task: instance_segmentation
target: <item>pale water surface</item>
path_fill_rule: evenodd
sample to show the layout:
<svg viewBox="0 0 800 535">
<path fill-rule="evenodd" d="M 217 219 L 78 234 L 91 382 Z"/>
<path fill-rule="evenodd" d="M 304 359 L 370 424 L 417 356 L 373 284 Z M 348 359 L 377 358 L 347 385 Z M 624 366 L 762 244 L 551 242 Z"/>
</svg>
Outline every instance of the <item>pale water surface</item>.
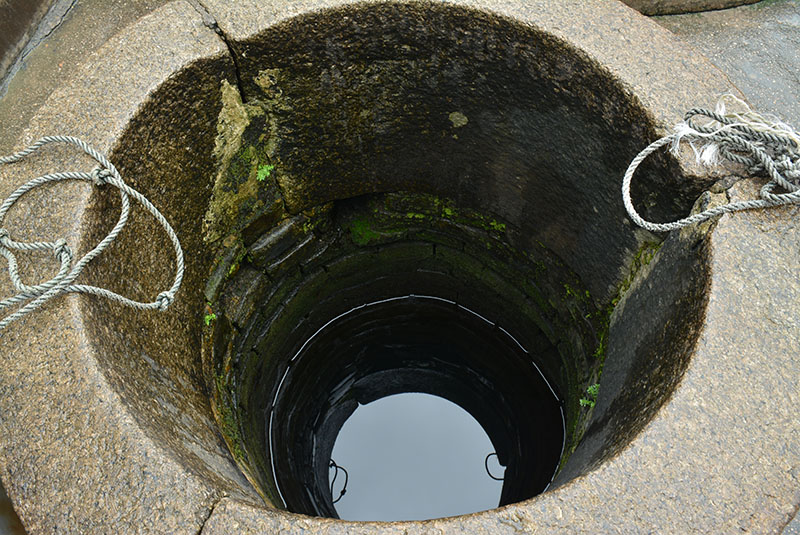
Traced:
<svg viewBox="0 0 800 535">
<path fill-rule="evenodd" d="M 334 505 L 340 518 L 347 520 L 419 520 L 459 515 L 498 507 L 503 483 L 489 477 L 484 464 L 487 456 L 495 451 L 488 436 L 478 422 L 467 412 L 456 404 L 436 396 L 418 393 L 404 393 L 386 397 L 359 407 L 344 424 L 335 443 L 331 459 L 348 471 L 349 478 L 345 495 Z M 493 455 L 488 461 L 494 477 L 503 477 L 503 469 Z M 333 500 L 338 497 L 344 482 L 344 474 L 340 471 L 334 483 Z M 330 468 L 329 479 L 333 479 L 335 470 Z"/>
</svg>

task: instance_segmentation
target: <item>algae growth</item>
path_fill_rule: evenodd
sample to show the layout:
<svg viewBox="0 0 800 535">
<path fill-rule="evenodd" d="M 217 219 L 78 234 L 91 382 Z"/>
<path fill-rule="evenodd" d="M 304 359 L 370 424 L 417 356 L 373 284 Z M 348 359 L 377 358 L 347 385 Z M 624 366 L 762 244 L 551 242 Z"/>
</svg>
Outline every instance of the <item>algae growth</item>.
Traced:
<svg viewBox="0 0 800 535">
<path fill-rule="evenodd" d="M 267 178 L 275 178 L 275 139 L 269 125 L 274 121 L 261 103 L 243 103 L 237 90 L 224 80 L 221 87 L 222 107 L 218 122 L 218 134 L 215 141 L 214 155 L 217 163 L 217 170 L 210 201 L 203 222 L 204 239 L 207 243 L 218 244 L 228 236 L 237 235 L 248 224 L 266 214 L 272 214 L 278 219 L 283 212 L 283 204 L 278 184 Z"/>
</svg>

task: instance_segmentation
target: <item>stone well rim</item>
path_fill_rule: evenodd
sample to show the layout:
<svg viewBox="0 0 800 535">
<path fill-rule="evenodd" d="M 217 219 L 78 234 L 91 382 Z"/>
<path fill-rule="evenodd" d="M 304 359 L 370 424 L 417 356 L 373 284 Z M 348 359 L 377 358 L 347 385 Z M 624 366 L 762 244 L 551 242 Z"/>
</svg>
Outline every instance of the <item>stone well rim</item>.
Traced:
<svg viewBox="0 0 800 535">
<path fill-rule="evenodd" d="M 226 47 L 203 25 L 201 16 L 184 0 L 168 4 L 119 33 L 89 59 L 102 68 L 86 68 L 49 97 L 18 142 L 18 146 L 50 132 L 53 124 L 73 128 L 102 151 L 110 152 L 124 131 L 128 121 L 156 88 L 184 66 L 209 57 L 224 57 Z M 473 7 L 478 6 L 521 20 L 564 40 L 572 29 L 576 32 L 567 42 L 586 51 L 631 90 L 653 114 L 658 125 L 677 119 L 690 101 L 667 80 L 654 79 L 647 70 L 660 60 L 675 66 L 670 54 L 661 54 L 658 46 L 677 47 L 688 55 L 690 51 L 656 25 L 624 7 L 601 2 L 576 1 L 553 7 L 550 2 L 536 1 L 521 9 L 512 2 L 458 0 L 447 3 Z M 61 356 L 78 348 L 81 355 L 73 365 L 82 364 L 91 387 L 122 416 L 117 422 L 107 422 L 136 445 L 125 458 L 146 467 L 153 463 L 153 455 L 173 475 L 172 482 L 185 479 L 197 492 L 172 512 L 176 515 L 196 516 L 192 525 L 206 526 L 213 534 L 213 522 L 250 522 L 253 513 L 273 528 L 315 524 L 320 531 L 337 532 L 350 524 L 322 519 L 310 519 L 288 513 L 259 509 L 245 497 L 227 497 L 209 488 L 137 429 L 99 367 L 81 325 L 85 318 L 76 298 L 68 298 L 6 333 L 0 342 L 6 355 L 19 358 L 19 341 L 48 330 L 32 348 L 52 346 L 46 353 Z M 437 528 L 470 530 L 492 528 L 512 530 L 505 522 L 542 522 L 552 528 L 569 529 L 566 501 L 577 494 L 589 492 L 610 473 L 607 466 L 601 473 L 595 472 L 581 477 L 543 497 L 491 511 L 425 523 L 404 523 L 403 529 L 413 527 L 420 532 Z M 177 55 L 151 57 L 147 76 L 122 106 L 112 106 L 99 95 L 76 104 L 73 93 L 82 87 L 104 88 L 109 73 L 104 64 L 118 62 L 125 66 L 136 62 L 131 53 L 142 53 L 131 44 L 161 26 L 172 24 L 182 33 L 172 50 L 185 50 Z M 91 482 L 76 481 L 73 499 L 55 500 L 48 510 L 36 499 L 46 493 L 27 488 L 22 479 L 36 468 L 37 458 L 25 472 L 8 466 L 17 461 L 10 448 L 15 439 L 6 439 L 0 450 L 4 462 L 2 477 L 28 528 L 50 531 L 60 526 L 78 530 L 79 520 L 65 520 L 72 508 L 81 508 L 81 490 L 91 488 Z M 685 74 L 695 101 L 714 99 L 721 92 L 733 89 L 722 74 L 705 61 L 693 58 L 678 72 L 661 67 L 673 77 Z M 282 2 L 242 1 L 227 18 L 215 10 L 215 2 L 207 2 L 223 31 L 237 41 L 245 40 L 250 22 L 237 21 L 242 11 L 258 7 L 263 15 L 282 6 Z M 629 65 L 630 59 L 616 44 L 621 27 L 651 35 L 650 41 L 633 41 L 640 53 L 657 50 L 645 65 Z M 68 227 L 70 237 L 81 237 L 80 223 L 91 193 L 74 193 L 68 206 L 73 223 Z M 609 27 L 598 29 L 597 35 L 569 24 L 594 9 L 611 19 Z M 293 9 L 312 10 L 341 5 L 370 4 L 336 1 L 291 3 Z M 4 428 L 12 428 L 15 418 L 23 418 L 29 411 L 23 406 L 12 412 L 7 409 L 12 405 L 3 405 Z M 388 527 L 383 523 L 357 524 L 369 532 Z M 17 175 L 2 173 L 2 185 L 6 191 Z M 273 14 L 258 19 L 255 24 L 274 24 L 279 19 Z M 169 523 L 164 515 L 156 517 L 167 523 L 143 528 L 155 531 Z M 647 445 L 648 437 L 639 436 L 626 449 L 635 443 Z M 69 319 L 66 325 L 55 322 L 59 313 Z M 173 483 L 167 480 L 158 484 L 171 492 Z M 86 117 L 97 119 L 98 126 L 86 125 Z M 94 530 L 103 531 L 102 524 L 94 524 Z M 85 398 L 79 403 L 95 404 Z M 185 20 L 174 23 L 176 15 Z M 8 373 L 3 382 L 14 378 Z M 597 520 L 594 527 L 606 525 Z"/>
</svg>

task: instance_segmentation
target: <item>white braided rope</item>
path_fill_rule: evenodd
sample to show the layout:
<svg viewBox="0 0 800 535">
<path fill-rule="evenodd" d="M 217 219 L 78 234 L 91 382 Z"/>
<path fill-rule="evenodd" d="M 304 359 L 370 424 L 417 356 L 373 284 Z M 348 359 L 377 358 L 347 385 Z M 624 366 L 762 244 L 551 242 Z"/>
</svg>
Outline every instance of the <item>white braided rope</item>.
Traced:
<svg viewBox="0 0 800 535">
<path fill-rule="evenodd" d="M 623 203 L 631 219 L 639 226 L 654 232 L 670 231 L 707 220 L 726 213 L 791 204 L 800 204 L 800 135 L 790 126 L 774 118 L 753 112 L 745 103 L 730 94 L 721 98 L 715 111 L 696 108 L 687 112 L 684 121 L 676 125 L 674 133 L 656 140 L 639 153 L 631 162 L 623 177 L 622 186 Z M 633 174 L 644 159 L 657 150 L 669 144 L 675 152 L 681 142 L 689 142 L 700 164 L 713 165 L 722 159 L 746 165 L 753 174 L 766 174 L 771 180 L 760 189 L 760 199 L 740 201 L 709 209 L 671 223 L 655 223 L 644 220 L 633 206 L 630 191 Z M 726 104 L 732 104 L 745 108 L 742 112 L 726 111 Z M 692 121 L 697 115 L 710 119 L 707 123 L 700 125 Z M 777 188 L 783 189 L 783 193 L 773 193 Z"/>
<path fill-rule="evenodd" d="M 12 322 L 40 307 L 48 300 L 65 293 L 82 293 L 100 296 L 140 310 L 165 310 L 173 301 L 183 279 L 184 269 L 183 251 L 177 236 L 165 218 L 145 197 L 125 183 L 115 166 L 102 155 L 80 139 L 69 136 L 46 136 L 23 150 L 12 155 L 0 158 L 0 164 L 9 164 L 22 160 L 49 143 L 67 143 L 78 147 L 100 164 L 90 172 L 66 172 L 49 174 L 38 177 L 17 188 L 0 206 L 0 253 L 8 262 L 8 273 L 17 294 L 0 302 L 0 310 L 22 303 L 20 308 L 0 321 L 0 331 Z M 120 190 L 121 210 L 119 219 L 110 232 L 90 251 L 72 265 L 73 251 L 62 238 L 53 242 L 20 242 L 12 240 L 3 223 L 8 210 L 26 193 L 44 184 L 66 180 L 77 180 L 90 181 L 99 186 L 110 184 Z M 176 274 L 172 285 L 169 290 L 159 293 L 153 302 L 145 303 L 133 300 L 106 289 L 82 284 L 73 284 L 87 264 L 105 250 L 114 240 L 127 222 L 130 210 L 130 196 L 139 202 L 159 223 L 164 229 L 172 243 L 176 258 Z M 20 279 L 15 251 L 52 251 L 61 264 L 59 271 L 52 279 L 35 285 L 27 285 Z"/>
</svg>

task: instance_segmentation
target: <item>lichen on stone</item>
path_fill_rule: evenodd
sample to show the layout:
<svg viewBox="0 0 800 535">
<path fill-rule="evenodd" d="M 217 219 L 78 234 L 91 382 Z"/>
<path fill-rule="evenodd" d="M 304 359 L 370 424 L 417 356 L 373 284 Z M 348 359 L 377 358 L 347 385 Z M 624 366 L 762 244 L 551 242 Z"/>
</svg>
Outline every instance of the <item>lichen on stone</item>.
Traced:
<svg viewBox="0 0 800 535">
<path fill-rule="evenodd" d="M 467 125 L 469 121 L 466 115 L 458 111 L 456 111 L 449 114 L 448 118 L 452 124 L 453 128 L 460 128 Z"/>
<path fill-rule="evenodd" d="M 217 134 L 213 153 L 220 168 L 226 167 L 233 155 L 239 148 L 241 144 L 241 136 L 245 128 L 250 123 L 247 111 L 241 99 L 239 92 L 224 79 L 221 85 L 221 94 L 222 108 L 219 115 L 217 125 Z"/>
<path fill-rule="evenodd" d="M 203 222 L 204 241 L 220 247 L 223 240 L 233 235 L 238 236 L 246 225 L 267 212 L 280 212 L 284 209 L 281 197 L 275 178 L 277 165 L 275 157 L 276 129 L 273 118 L 269 117 L 263 102 L 243 103 L 239 91 L 224 80 L 221 86 L 222 108 L 218 117 L 216 141 L 213 153 L 216 160 L 216 175 L 209 204 Z"/>
</svg>

